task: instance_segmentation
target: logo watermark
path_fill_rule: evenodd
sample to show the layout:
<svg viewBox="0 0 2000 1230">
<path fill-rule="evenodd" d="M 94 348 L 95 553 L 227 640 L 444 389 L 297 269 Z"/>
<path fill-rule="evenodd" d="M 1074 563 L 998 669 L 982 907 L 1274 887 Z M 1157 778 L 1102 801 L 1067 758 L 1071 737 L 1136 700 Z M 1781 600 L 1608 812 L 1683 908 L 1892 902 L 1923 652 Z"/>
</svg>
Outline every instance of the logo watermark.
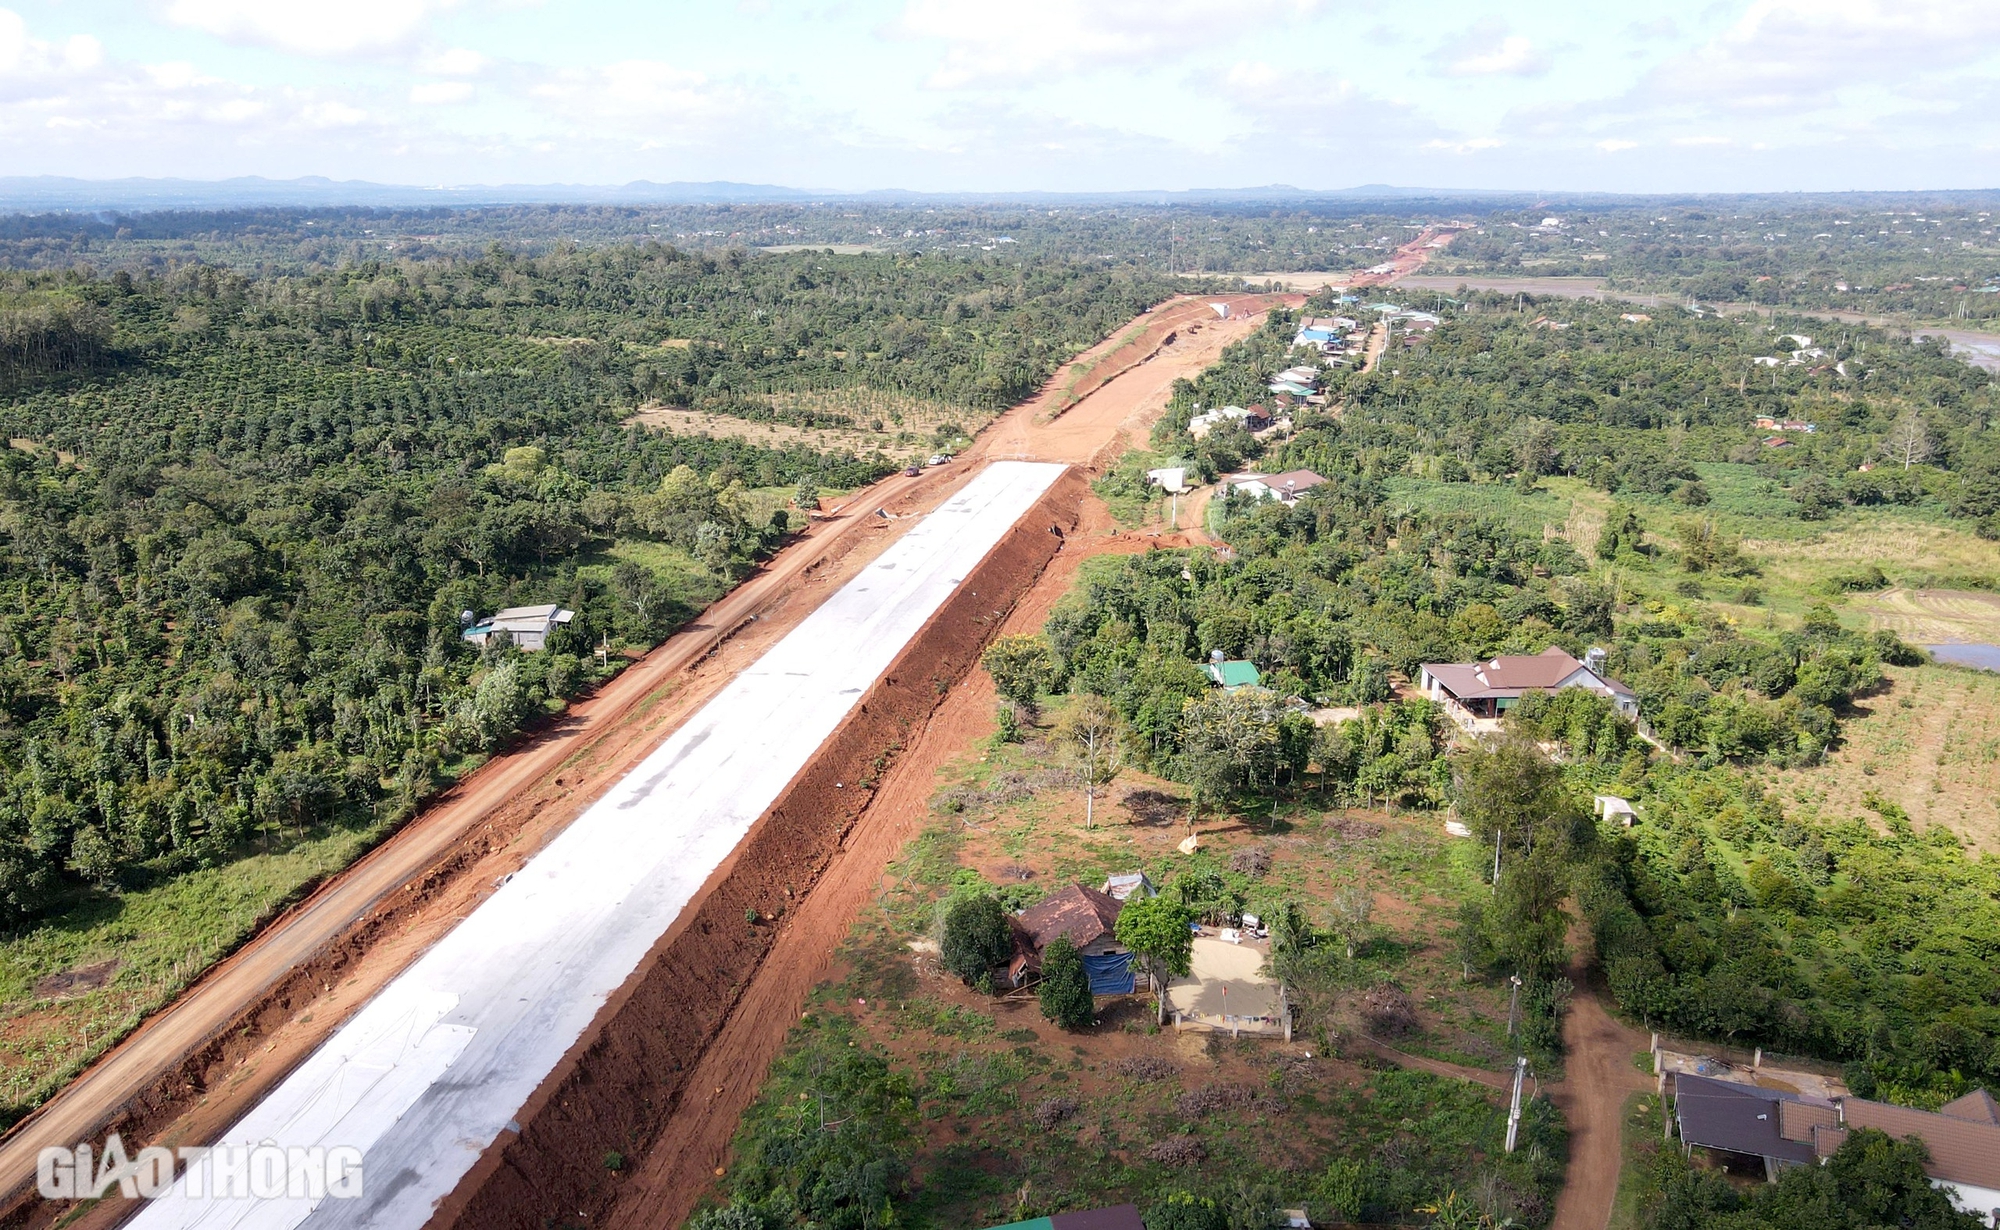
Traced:
<svg viewBox="0 0 2000 1230">
<path fill-rule="evenodd" d="M 363 1193 L 363 1155 L 361 1149 L 342 1146 L 280 1146 L 272 1142 L 169 1149 L 152 1145 L 128 1154 L 120 1135 L 111 1134 L 98 1151 L 88 1144 L 45 1147 L 38 1152 L 37 1192 L 46 1199 L 96 1199 L 115 1191 L 127 1199 L 154 1199 L 174 1189 L 177 1163 L 185 1167 L 181 1193 L 187 1198 L 215 1200 L 359 1198 Z"/>
</svg>

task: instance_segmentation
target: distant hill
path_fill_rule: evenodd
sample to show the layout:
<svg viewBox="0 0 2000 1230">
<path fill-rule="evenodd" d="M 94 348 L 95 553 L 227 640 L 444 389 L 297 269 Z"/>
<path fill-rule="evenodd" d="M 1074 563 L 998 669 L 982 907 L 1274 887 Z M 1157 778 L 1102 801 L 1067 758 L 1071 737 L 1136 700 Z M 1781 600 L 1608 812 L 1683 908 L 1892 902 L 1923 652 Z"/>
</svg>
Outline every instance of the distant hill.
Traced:
<svg viewBox="0 0 2000 1230">
<path fill-rule="evenodd" d="M 624 205 L 635 206 L 852 203 L 881 205 L 994 206 L 1098 205 L 1228 207 L 1378 202 L 1401 209 L 1425 204 L 1454 210 L 1567 208 L 1572 209 L 1699 203 L 1792 210 L 1811 204 L 1856 207 L 1993 208 L 2000 199 L 1992 190 L 1791 194 L 1671 194 L 1629 195 L 1584 191 L 1533 192 L 1468 188 L 1410 187 L 1376 183 L 1340 188 L 1300 188 L 1289 184 L 1172 190 L 941 192 L 894 189 L 846 192 L 724 181 L 634 181 L 622 184 L 399 185 L 313 176 L 284 180 L 254 176 L 217 180 L 162 178 L 87 179 L 54 176 L 0 177 L 0 214 L 113 211 L 224 210 L 260 208 L 458 208 L 511 205 Z"/>
<path fill-rule="evenodd" d="M 527 184 L 435 186 L 398 185 L 312 176 L 286 180 L 252 176 L 210 181 L 172 178 L 85 179 L 53 176 L 0 177 L 0 212 L 191 210 L 297 206 L 417 207 L 540 204 L 646 205 L 852 201 L 885 204 L 924 202 L 947 204 L 1201 204 L 1294 203 L 1321 200 L 1441 200 L 1516 203 L 1535 199 L 1535 194 L 1459 189 L 1413 188 L 1374 184 L 1335 189 L 1304 189 L 1285 184 L 1238 188 L 1088 192 L 924 192 L 899 188 L 856 192 L 819 192 L 776 185 L 723 181 L 658 183 L 642 180 L 619 185 Z"/>
<path fill-rule="evenodd" d="M 659 183 L 636 181 L 622 185 L 484 185 L 427 187 L 311 177 L 283 180 L 252 176 L 213 181 L 164 178 L 97 180 L 50 176 L 0 178 L 0 211 L 23 211 L 231 209 L 264 206 L 377 206 L 381 207 L 464 206 L 511 204 L 696 204 L 817 200 L 814 194 L 786 187 L 720 181 Z"/>
</svg>

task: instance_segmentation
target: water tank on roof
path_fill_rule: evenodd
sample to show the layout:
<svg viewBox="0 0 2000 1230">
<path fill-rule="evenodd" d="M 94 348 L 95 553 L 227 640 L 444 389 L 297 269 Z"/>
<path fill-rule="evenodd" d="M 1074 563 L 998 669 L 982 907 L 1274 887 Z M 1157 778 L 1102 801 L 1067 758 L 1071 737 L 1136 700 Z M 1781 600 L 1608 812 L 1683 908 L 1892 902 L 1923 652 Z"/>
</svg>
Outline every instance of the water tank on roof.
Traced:
<svg viewBox="0 0 2000 1230">
<path fill-rule="evenodd" d="M 1602 676 L 1605 670 L 1607 659 L 1607 651 L 1600 647 L 1593 646 L 1586 651 L 1585 664 L 1592 672 Z"/>
</svg>

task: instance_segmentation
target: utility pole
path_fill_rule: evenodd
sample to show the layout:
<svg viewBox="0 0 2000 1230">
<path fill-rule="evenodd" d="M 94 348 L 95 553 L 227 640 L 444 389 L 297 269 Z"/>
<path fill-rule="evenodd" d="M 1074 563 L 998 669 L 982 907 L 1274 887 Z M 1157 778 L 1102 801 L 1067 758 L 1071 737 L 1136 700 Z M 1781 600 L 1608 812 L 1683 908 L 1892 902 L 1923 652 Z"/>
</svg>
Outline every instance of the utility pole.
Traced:
<svg viewBox="0 0 2000 1230">
<path fill-rule="evenodd" d="M 1500 876 L 1501 865 L 1502 829 L 1496 829 L 1496 844 L 1492 879 L 1493 890 L 1496 895 Z"/>
<path fill-rule="evenodd" d="M 1522 980 L 1517 973 L 1510 977 L 1512 988 L 1510 995 L 1510 1003 L 1508 1029 L 1508 1036 L 1513 1037 L 1516 1031 L 1517 1023 L 1517 1010 L 1519 994 L 1523 984 Z"/>
<path fill-rule="evenodd" d="M 1522 1096 L 1527 1062 L 1525 1056 L 1517 1056 L 1516 1072 L 1512 1089 L 1512 1095 L 1505 1146 L 1506 1152 L 1510 1154 L 1516 1149 L 1521 1111 Z"/>
</svg>

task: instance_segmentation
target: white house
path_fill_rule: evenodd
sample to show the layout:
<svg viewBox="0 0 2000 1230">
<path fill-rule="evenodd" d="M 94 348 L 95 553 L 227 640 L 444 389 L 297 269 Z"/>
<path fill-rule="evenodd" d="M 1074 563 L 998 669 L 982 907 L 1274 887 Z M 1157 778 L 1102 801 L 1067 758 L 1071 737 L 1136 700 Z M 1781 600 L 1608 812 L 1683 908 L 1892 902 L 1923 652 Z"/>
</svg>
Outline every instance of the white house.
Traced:
<svg viewBox="0 0 2000 1230">
<path fill-rule="evenodd" d="M 1309 490 L 1325 483 L 1326 479 L 1309 470 L 1296 470 L 1273 475 L 1249 474 L 1236 475 L 1221 481 L 1226 492 L 1243 492 L 1259 500 L 1276 499 L 1288 506 L 1295 506 L 1299 497 Z"/>
<path fill-rule="evenodd" d="M 464 630 L 461 638 L 484 647 L 498 634 L 507 634 L 515 646 L 526 652 L 537 652 L 545 649 L 547 637 L 557 628 L 572 621 L 575 613 L 555 603 L 502 609 L 487 619 L 475 622 Z"/>
</svg>

